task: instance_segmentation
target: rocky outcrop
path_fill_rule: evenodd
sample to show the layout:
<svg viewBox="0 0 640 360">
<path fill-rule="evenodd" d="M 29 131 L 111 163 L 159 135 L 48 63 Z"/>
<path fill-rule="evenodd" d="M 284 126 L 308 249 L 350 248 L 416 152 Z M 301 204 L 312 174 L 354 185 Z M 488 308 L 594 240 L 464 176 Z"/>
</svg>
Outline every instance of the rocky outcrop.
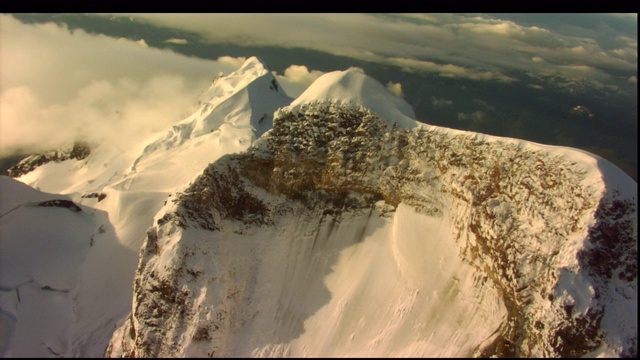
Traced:
<svg viewBox="0 0 640 360">
<path fill-rule="evenodd" d="M 58 207 L 70 209 L 71 211 L 78 212 L 82 211 L 82 209 L 72 201 L 71 200 L 61 199 L 57 199 L 53 200 L 50 200 L 38 203 L 38 206 L 45 207 Z"/>
<path fill-rule="evenodd" d="M 43 153 L 28 156 L 20 161 L 15 165 L 9 168 L 6 173 L 13 178 L 19 177 L 28 173 L 40 166 L 50 162 L 60 162 L 72 159 L 83 160 L 90 154 L 90 148 L 88 144 L 84 142 L 75 142 L 71 149 L 59 150 L 55 150 Z"/>
</svg>

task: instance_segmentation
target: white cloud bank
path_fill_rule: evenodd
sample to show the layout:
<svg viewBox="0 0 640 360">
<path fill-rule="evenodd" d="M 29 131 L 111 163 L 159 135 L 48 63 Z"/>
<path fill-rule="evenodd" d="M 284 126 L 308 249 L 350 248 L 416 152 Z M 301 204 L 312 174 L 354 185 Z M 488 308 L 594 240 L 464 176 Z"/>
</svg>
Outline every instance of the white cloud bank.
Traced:
<svg viewBox="0 0 640 360">
<path fill-rule="evenodd" d="M 620 44 L 615 48 L 606 47 L 591 31 L 564 33 L 541 26 L 527 26 L 509 20 L 488 16 L 467 16 L 455 14 L 207 14 L 116 14 L 116 16 L 131 16 L 143 21 L 197 33 L 212 43 L 235 43 L 249 45 L 268 45 L 292 48 L 301 47 L 359 59 L 397 66 L 407 71 L 431 72 L 446 77 L 456 77 L 479 81 L 491 81 L 508 82 L 514 79 L 507 74 L 509 70 L 558 74 L 570 78 L 594 75 L 594 81 L 602 81 L 603 71 L 615 69 L 629 71 L 637 69 L 637 40 L 620 33 L 615 40 Z M 581 63 L 587 71 L 578 75 L 570 66 Z"/>
<path fill-rule="evenodd" d="M 232 69 L 236 69 L 242 66 L 244 62 L 245 62 L 247 58 L 245 57 L 241 57 L 221 56 L 216 60 L 220 63 L 227 65 Z"/>
<path fill-rule="evenodd" d="M 9 15 L 0 15 L 0 157 L 18 151 L 39 151 L 71 145 L 77 138 L 96 142 L 106 140 L 117 146 L 126 146 L 133 141 L 140 141 L 155 132 L 164 130 L 193 111 L 199 96 L 220 71 L 226 74 L 237 69 L 247 59 L 224 56 L 215 61 L 188 57 L 168 51 L 146 47 L 143 39 L 136 41 L 89 34 L 80 30 L 71 30 L 51 23 L 30 25 L 24 24 Z M 309 71 L 303 66 L 293 65 L 278 80 L 285 79 L 288 87 L 301 92 L 322 73 L 317 71 Z"/>
<path fill-rule="evenodd" d="M 72 31 L 54 24 L 25 25 L 8 15 L 0 15 L 0 43 L 2 47 L 0 54 L 0 156 L 16 150 L 43 150 L 69 145 L 78 138 L 94 141 L 107 139 L 117 145 L 158 131 L 179 120 L 191 110 L 199 94 L 218 71 L 228 72 L 234 69 L 226 63 L 186 57 L 170 52 L 146 47 L 143 39 L 137 42 L 97 35 L 91 35 L 79 30 Z"/>
<path fill-rule="evenodd" d="M 145 47 L 144 39 L 135 41 L 85 33 L 51 24 L 26 25 L 7 15 L 0 16 L 0 155 L 21 147 L 48 148 L 70 142 L 80 135 L 111 137 L 116 141 L 127 141 L 129 134 L 139 136 L 165 128 L 187 114 L 200 93 L 219 72 L 228 73 L 242 64 L 243 58 L 221 57 L 216 61 L 191 58 L 168 51 Z M 422 72 L 477 81 L 509 82 L 516 81 L 507 70 L 514 69 L 541 74 L 556 74 L 575 79 L 587 79 L 598 84 L 607 84 L 612 78 L 608 70 L 637 71 L 637 39 L 622 34 L 615 37 L 616 47 L 604 48 L 593 37 L 561 34 L 541 27 L 520 25 L 514 22 L 481 16 L 472 17 L 453 14 L 404 15 L 352 14 L 117 14 L 200 34 L 212 43 L 233 41 L 242 44 L 302 47 L 398 67 L 409 72 Z M 291 65 L 283 74 L 274 74 L 289 96 L 297 96 L 323 73 L 300 65 Z M 184 44 L 186 40 L 173 37 L 167 43 Z M 389 89 L 400 93 L 401 85 L 390 84 Z M 635 75 L 621 81 L 637 82 Z"/>
<path fill-rule="evenodd" d="M 186 44 L 189 42 L 185 39 L 179 38 L 172 38 L 165 40 L 166 43 L 181 44 Z"/>
<path fill-rule="evenodd" d="M 283 75 L 272 72 L 287 94 L 292 97 L 297 97 L 311 84 L 319 77 L 325 73 L 317 70 L 309 70 L 305 65 L 291 65 L 285 70 Z"/>
</svg>

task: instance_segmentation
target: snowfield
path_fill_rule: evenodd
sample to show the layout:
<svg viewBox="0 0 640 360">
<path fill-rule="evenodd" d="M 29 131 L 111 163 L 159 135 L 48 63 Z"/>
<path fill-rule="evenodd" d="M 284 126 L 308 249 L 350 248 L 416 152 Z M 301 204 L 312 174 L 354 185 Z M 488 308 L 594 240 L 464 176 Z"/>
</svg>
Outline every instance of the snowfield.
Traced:
<svg viewBox="0 0 640 360">
<path fill-rule="evenodd" d="M 45 163 L 16 179 L 0 176 L 0 352 L 3 356 L 218 357 L 381 357 L 558 356 L 637 356 L 637 183 L 605 159 L 579 150 L 438 127 L 417 122 L 410 106 L 357 68 L 323 74 L 296 100 L 286 96 L 269 70 L 254 56 L 235 72 L 217 78 L 203 94 L 196 112 L 163 132 L 128 149 L 116 149 L 106 144 L 93 144 L 87 158 Z M 65 200 L 68 207 L 39 205 L 50 200 Z"/>
</svg>

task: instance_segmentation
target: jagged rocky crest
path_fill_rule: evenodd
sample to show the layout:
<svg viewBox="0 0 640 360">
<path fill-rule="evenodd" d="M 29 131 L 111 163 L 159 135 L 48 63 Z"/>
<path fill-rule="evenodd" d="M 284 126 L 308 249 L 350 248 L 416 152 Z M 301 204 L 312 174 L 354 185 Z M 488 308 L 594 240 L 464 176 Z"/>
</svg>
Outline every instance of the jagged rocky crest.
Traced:
<svg viewBox="0 0 640 360">
<path fill-rule="evenodd" d="M 131 316 L 112 338 L 106 356 L 183 356 L 191 348 L 205 349 L 209 356 L 234 356 L 233 345 L 226 339 L 252 321 L 245 307 L 251 303 L 251 287 L 230 288 L 232 281 L 209 277 L 190 262 L 195 252 L 220 263 L 220 254 L 210 253 L 218 235 L 189 241 L 185 233 L 195 229 L 236 236 L 276 228 L 284 215 L 301 214 L 301 222 L 336 220 L 347 214 L 377 211 L 391 216 L 402 203 L 429 217 L 449 217 L 453 237 L 460 250 L 460 257 L 474 268 L 478 286 L 496 289 L 508 313 L 490 339 L 471 348 L 465 356 L 566 357 L 584 356 L 601 347 L 607 336 L 601 325 L 610 299 L 637 293 L 637 236 L 634 229 L 637 210 L 635 199 L 627 199 L 610 190 L 601 195 L 584 185 L 585 170 L 578 164 L 543 151 L 528 149 L 511 142 L 481 140 L 471 134 L 457 134 L 424 127 L 406 129 L 387 122 L 365 108 L 320 101 L 276 112 L 272 128 L 245 153 L 226 156 L 208 166 L 188 188 L 170 198 L 164 213 L 147 233 L 134 283 L 134 300 Z M 592 296 L 586 304 L 578 301 L 579 295 L 563 288 L 562 280 L 567 277 L 587 279 Z M 217 309 L 205 311 L 195 300 L 205 290 L 222 292 Z M 627 337 L 621 340 L 621 356 L 637 356 L 637 333 L 627 330 Z M 575 252 L 575 263 L 566 263 L 566 253 Z M 169 255 L 173 258 L 169 267 L 158 264 Z"/>
<path fill-rule="evenodd" d="M 7 174 L 11 177 L 16 178 L 26 174 L 34 170 L 40 166 L 50 162 L 60 162 L 72 159 L 83 160 L 92 152 L 87 142 L 77 141 L 70 149 L 54 150 L 42 153 L 31 155 L 21 160 L 7 170 Z"/>
</svg>

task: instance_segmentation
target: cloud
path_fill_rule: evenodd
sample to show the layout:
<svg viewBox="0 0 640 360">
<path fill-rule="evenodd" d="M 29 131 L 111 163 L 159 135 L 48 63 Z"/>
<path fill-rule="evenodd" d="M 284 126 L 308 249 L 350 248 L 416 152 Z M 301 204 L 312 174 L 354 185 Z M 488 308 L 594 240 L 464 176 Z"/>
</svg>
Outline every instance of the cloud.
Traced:
<svg viewBox="0 0 640 360">
<path fill-rule="evenodd" d="M 323 72 L 315 70 L 310 72 L 306 66 L 302 65 L 290 65 L 284 72 L 284 76 L 290 80 L 296 82 L 310 84 L 323 74 Z"/>
<path fill-rule="evenodd" d="M 569 48 L 569 51 L 579 54 L 585 54 L 587 51 L 587 49 L 583 46 L 580 45 L 575 47 Z"/>
<path fill-rule="evenodd" d="M 43 104 L 28 86 L 14 87 L 2 92 L 0 96 L 0 114 L 3 130 L 0 136 L 2 150 L 21 149 L 31 149 L 39 151 L 68 146 L 76 139 L 83 139 L 93 143 L 99 143 L 106 141 L 117 146 L 125 147 L 133 140 L 143 140 L 144 136 L 164 129 L 170 124 L 179 120 L 186 115 L 185 111 L 193 104 L 193 95 L 186 86 L 186 81 L 183 77 L 166 75 L 151 78 L 146 81 L 138 83 L 124 78 L 114 82 L 104 80 L 92 82 L 78 89 L 78 96 L 65 103 L 57 104 Z"/>
<path fill-rule="evenodd" d="M 245 57 L 241 57 L 221 56 L 222 57 L 218 57 L 217 62 L 224 64 L 229 65 L 231 68 L 236 69 L 243 65 L 243 63 L 248 59 Z"/>
<path fill-rule="evenodd" d="M 587 81 L 601 87 L 613 89 L 622 82 L 637 82 L 637 33 L 621 31 L 614 25 L 630 17 L 620 17 L 605 27 L 580 28 L 575 20 L 571 27 L 537 21 L 534 15 L 520 14 L 530 22 L 506 19 L 507 14 L 473 16 L 453 14 L 118 14 L 113 15 L 195 33 L 211 44 L 228 43 L 310 49 L 396 67 L 408 72 L 421 72 L 467 80 L 497 82 L 517 81 L 514 70 L 541 75 L 560 75 L 565 79 Z M 0 153 L 11 147 L 39 144 L 58 138 L 59 134 L 46 137 L 38 135 L 40 130 L 27 126 L 26 117 L 38 118 L 52 126 L 41 129 L 59 129 L 65 119 L 74 119 L 57 143 L 73 139 L 86 126 L 108 126 L 132 121 L 128 114 L 138 113 L 140 128 L 148 131 L 171 123 L 190 109 L 190 103 L 219 72 L 228 73 L 242 64 L 244 58 L 221 57 L 214 61 L 182 56 L 170 51 L 144 47 L 144 40 L 115 39 L 58 26 L 53 24 L 26 25 L 7 15 L 0 15 L 0 112 Z M 298 96 L 322 72 L 293 64 L 276 77 L 291 96 Z M 148 117 L 141 113 L 145 105 L 160 107 L 166 103 L 175 107 L 177 111 L 158 113 L 150 109 Z M 187 41 L 176 37 L 165 42 L 179 44 Z M 575 14 L 584 17 L 597 14 Z M 149 93 L 160 101 L 154 102 Z"/>
<path fill-rule="evenodd" d="M 435 108 L 436 107 L 441 107 L 453 105 L 454 101 L 443 98 L 440 98 L 432 97 L 432 102 Z"/>
<path fill-rule="evenodd" d="M 536 26 L 524 26 L 511 21 L 499 19 L 481 17 L 479 16 L 468 19 L 463 22 L 453 23 L 452 27 L 463 30 L 466 32 L 483 36 L 489 36 L 494 40 L 501 38 L 525 43 L 533 45 L 544 45 L 551 46 L 559 44 L 556 39 L 549 37 L 550 31 L 546 29 Z"/>
<path fill-rule="evenodd" d="M 136 43 L 143 47 L 147 48 L 149 47 L 145 40 L 143 39 L 139 39 L 141 40 L 136 41 Z"/>
<path fill-rule="evenodd" d="M 317 70 L 309 70 L 305 65 L 291 65 L 287 68 L 286 68 L 283 75 L 278 74 L 274 71 L 273 73 L 277 80 L 288 95 L 295 98 L 304 92 L 308 87 L 311 84 L 319 77 L 325 73 Z"/>
<path fill-rule="evenodd" d="M 402 70 L 410 72 L 417 71 L 437 73 L 444 77 L 452 77 L 463 78 L 471 80 L 480 80 L 487 81 L 489 80 L 501 82 L 512 82 L 518 80 L 496 71 L 480 71 L 452 64 L 438 64 L 430 61 L 393 57 L 386 60 L 389 63 L 399 66 Z"/>
<path fill-rule="evenodd" d="M 621 35 L 617 37 L 617 39 L 623 42 L 628 47 L 632 49 L 636 49 L 637 51 L 637 39 L 635 39 L 631 37 L 623 35 Z"/>
<path fill-rule="evenodd" d="M 617 79 L 616 71 L 634 71 L 637 67 L 637 32 L 629 32 L 629 26 L 615 27 L 624 18 L 627 24 L 636 20 L 630 17 L 612 17 L 605 14 L 573 14 L 564 17 L 572 21 L 571 25 L 562 24 L 561 17 L 550 14 L 507 14 L 470 16 L 462 14 L 319 14 L 117 14 L 113 16 L 130 16 L 138 20 L 199 34 L 210 43 L 232 43 L 248 45 L 311 49 L 362 60 L 397 66 L 407 71 L 427 71 L 446 77 L 452 76 L 481 81 L 512 81 L 511 70 L 554 73 L 573 78 L 582 76 L 563 66 L 581 63 L 597 70 L 600 83 L 604 80 L 601 75 L 606 74 L 608 82 Z M 594 26 L 599 18 L 609 25 Z"/>
<path fill-rule="evenodd" d="M 533 89 L 539 90 L 543 90 L 544 88 L 543 86 L 536 84 L 530 84 L 527 86 Z"/>
<path fill-rule="evenodd" d="M 559 68 L 563 74 L 567 74 L 570 78 L 579 79 L 588 79 L 594 84 L 599 84 L 603 85 L 602 82 L 606 82 L 610 77 L 610 76 L 593 66 L 582 64 L 570 64 L 566 65 L 558 65 L 557 68 Z"/>
<path fill-rule="evenodd" d="M 186 44 L 189 42 L 185 39 L 179 38 L 172 38 L 165 40 L 166 43 L 181 44 Z"/>
<path fill-rule="evenodd" d="M 491 110 L 495 110 L 495 107 L 484 101 L 480 99 L 474 98 L 473 97 L 472 102 L 486 109 Z"/>
<path fill-rule="evenodd" d="M 394 83 L 390 81 L 389 81 L 386 86 L 387 89 L 394 95 L 399 97 L 403 97 L 404 96 L 401 83 Z"/>
<path fill-rule="evenodd" d="M 80 30 L 70 30 L 52 23 L 32 25 L 23 24 L 9 15 L 0 15 L 0 43 L 3 47 L 0 56 L 0 155 L 6 155 L 18 150 L 39 151 L 69 145 L 78 138 L 94 141 L 108 140 L 115 145 L 123 146 L 162 130 L 189 114 L 194 108 L 198 96 L 219 72 L 228 73 L 236 69 L 231 59 L 216 61 L 187 57 L 169 51 L 143 47 L 138 42 L 89 34 Z"/>
<path fill-rule="evenodd" d="M 632 61 L 637 60 L 637 51 L 632 49 L 626 48 L 617 48 L 619 49 L 615 49 L 611 50 L 611 52 L 620 58 L 624 59 L 628 61 Z"/>
<path fill-rule="evenodd" d="M 458 120 L 462 120 L 465 121 L 469 120 L 473 122 L 474 123 L 480 123 L 484 121 L 485 117 L 485 113 L 482 111 L 474 111 L 476 112 L 468 113 L 458 113 Z"/>
<path fill-rule="evenodd" d="M 636 84 L 637 82 L 637 78 L 636 76 L 633 76 L 629 77 L 627 81 L 630 83 Z"/>
</svg>

